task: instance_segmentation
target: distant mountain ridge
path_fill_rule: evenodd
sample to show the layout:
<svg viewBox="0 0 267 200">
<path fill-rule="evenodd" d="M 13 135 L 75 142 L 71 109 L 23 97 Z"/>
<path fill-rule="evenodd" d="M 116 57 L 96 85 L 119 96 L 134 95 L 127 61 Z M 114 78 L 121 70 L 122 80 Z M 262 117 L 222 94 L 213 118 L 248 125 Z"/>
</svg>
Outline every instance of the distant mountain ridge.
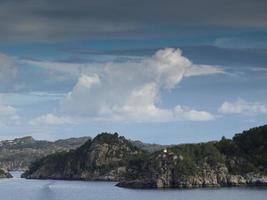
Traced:
<svg viewBox="0 0 267 200">
<path fill-rule="evenodd" d="M 63 151 L 67 151 L 77 148 L 87 141 L 90 137 L 71 138 L 67 139 L 59 140 L 53 142 L 49 141 L 41 140 L 36 140 L 30 136 L 25 136 L 27 137 L 17 138 L 13 140 L 4 140 L 0 141 L 0 169 L 8 170 L 26 170 L 30 164 L 32 162 L 42 157 L 52 153 Z"/>
<path fill-rule="evenodd" d="M 220 141 L 215 141 L 203 143 L 175 145 L 153 152 L 146 151 L 116 133 L 115 134 L 103 133 L 96 136 L 93 140 L 89 140 L 83 145 L 75 150 L 64 153 L 58 153 L 49 155 L 33 163 L 23 177 L 32 179 L 36 179 L 101 180 L 106 180 L 119 181 L 118 186 L 122 187 L 137 188 L 184 188 L 207 187 L 250 185 L 267 185 L 267 125 L 263 126 L 257 127 L 236 135 L 231 139 L 222 138 Z"/>
<path fill-rule="evenodd" d="M 12 140 L 4 140 L 0 141 L 0 169 L 7 171 L 13 171 L 20 170 L 24 171 L 28 169 L 30 163 L 40 158 L 53 153 L 72 150 L 70 149 L 75 149 L 79 147 L 92 137 L 80 137 L 76 138 L 60 139 L 53 142 L 44 140 L 36 140 L 30 136 L 24 136 L 26 137 L 16 138 Z M 145 150 L 149 152 L 153 152 L 157 151 L 166 147 L 166 145 L 153 144 L 143 143 L 141 141 L 133 140 L 129 140 L 133 145 L 141 149 Z"/>
<path fill-rule="evenodd" d="M 172 146 L 174 145 L 164 145 L 158 144 L 152 143 L 154 144 L 148 143 L 144 143 L 139 140 L 129 140 L 133 145 L 141 149 L 151 153 L 154 152 L 161 150 L 165 148 L 167 148 Z"/>
</svg>

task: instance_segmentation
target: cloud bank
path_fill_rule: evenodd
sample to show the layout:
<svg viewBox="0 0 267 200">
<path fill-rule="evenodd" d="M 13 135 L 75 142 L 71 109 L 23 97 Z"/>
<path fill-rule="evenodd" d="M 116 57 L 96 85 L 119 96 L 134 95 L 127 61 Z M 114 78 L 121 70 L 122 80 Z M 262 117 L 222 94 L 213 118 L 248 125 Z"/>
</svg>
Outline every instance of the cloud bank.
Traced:
<svg viewBox="0 0 267 200">
<path fill-rule="evenodd" d="M 173 108 L 165 108 L 161 98 L 163 92 L 173 90 L 185 77 L 208 75 L 224 72 L 220 67 L 205 65 L 196 65 L 182 55 L 181 49 L 166 48 L 158 51 L 151 57 L 147 57 L 137 61 L 130 61 L 119 63 L 110 62 L 96 67 L 92 64 L 82 69 L 80 76 L 76 84 L 63 100 L 60 105 L 60 113 L 65 116 L 69 116 L 94 120 L 120 121 L 151 122 L 181 121 L 207 121 L 215 118 L 211 113 L 201 110 L 197 110 L 186 106 L 178 105 Z"/>
</svg>

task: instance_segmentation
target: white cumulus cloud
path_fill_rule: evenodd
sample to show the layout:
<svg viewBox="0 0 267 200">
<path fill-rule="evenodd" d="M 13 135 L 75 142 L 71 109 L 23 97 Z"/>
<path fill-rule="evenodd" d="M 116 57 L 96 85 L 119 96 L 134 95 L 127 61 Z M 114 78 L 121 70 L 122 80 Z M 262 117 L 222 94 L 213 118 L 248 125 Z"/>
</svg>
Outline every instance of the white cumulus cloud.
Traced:
<svg viewBox="0 0 267 200">
<path fill-rule="evenodd" d="M 262 103 L 258 102 L 249 102 L 242 99 L 239 99 L 233 102 L 227 101 L 223 102 L 218 111 L 224 114 L 236 114 L 253 115 L 258 115 L 262 114 L 267 115 L 267 104 Z"/>
<path fill-rule="evenodd" d="M 220 67 L 205 65 L 195 65 L 190 60 L 183 56 L 180 49 L 167 48 L 156 52 L 152 57 L 147 57 L 137 61 L 131 61 L 120 63 L 109 62 L 101 66 L 97 65 L 83 68 L 80 77 L 73 89 L 69 92 L 61 103 L 60 110 L 62 115 L 82 117 L 98 120 L 120 120 L 143 121 L 172 121 L 179 120 L 202 121 L 212 120 L 214 118 L 212 114 L 205 111 L 200 111 L 186 107 L 180 106 L 169 109 L 162 108 L 161 103 L 161 99 L 162 91 L 167 90 L 171 90 L 177 86 L 185 77 L 223 73 L 223 71 Z"/>
<path fill-rule="evenodd" d="M 215 119 L 215 116 L 208 112 L 204 111 L 200 111 L 192 109 L 188 107 L 177 105 L 174 109 L 175 118 L 178 120 L 193 121 L 207 121 Z"/>
</svg>

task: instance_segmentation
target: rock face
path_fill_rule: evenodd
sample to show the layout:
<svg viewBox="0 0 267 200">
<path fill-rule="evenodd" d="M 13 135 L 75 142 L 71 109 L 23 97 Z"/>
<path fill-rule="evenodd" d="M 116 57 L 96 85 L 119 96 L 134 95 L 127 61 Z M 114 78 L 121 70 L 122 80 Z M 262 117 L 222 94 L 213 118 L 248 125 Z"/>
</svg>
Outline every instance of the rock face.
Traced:
<svg viewBox="0 0 267 200">
<path fill-rule="evenodd" d="M 58 140 L 54 142 L 35 140 L 32 137 L 28 136 L 27 137 L 17 138 L 13 140 L 6 140 L 0 141 L 0 168 L 1 168 L 7 171 L 8 170 L 14 171 L 19 170 L 27 170 L 31 162 L 42 157 L 52 153 L 63 151 L 67 151 L 71 149 L 75 149 L 85 143 L 90 137 L 73 138 L 62 140 Z"/>
<path fill-rule="evenodd" d="M 267 125 L 246 131 L 241 134 L 237 134 L 231 139 L 227 139 L 223 138 L 219 141 L 195 144 L 186 144 L 166 147 L 158 151 L 146 152 L 137 147 L 123 137 L 119 137 L 117 133 L 113 134 L 103 133 L 97 136 L 92 140 L 88 140 L 85 144 L 75 150 L 53 154 L 43 158 L 31 165 L 30 169 L 22 176 L 27 178 L 40 179 L 66 179 L 120 181 L 116 186 L 134 188 L 187 188 L 210 187 L 235 186 L 248 185 L 267 185 Z"/>
<path fill-rule="evenodd" d="M 122 180 L 125 175 L 128 160 L 143 153 L 142 151 L 135 147 L 127 140 L 123 137 L 119 137 L 117 133 L 113 134 L 103 133 L 94 138 L 93 140 L 89 140 L 82 146 L 76 150 L 64 153 L 53 154 L 42 159 L 33 164 L 30 168 L 23 176 L 24 177 L 34 179 L 68 179 L 91 180 L 96 180 L 117 181 Z"/>
<path fill-rule="evenodd" d="M 267 185 L 267 126 L 262 126 L 236 135 L 231 141 L 224 138 L 218 142 L 214 142 L 195 144 L 188 144 L 170 147 L 150 155 L 144 159 L 129 163 L 127 170 L 128 175 L 127 179 L 117 184 L 117 186 L 135 188 L 186 188 L 209 187 L 231 186 L 250 185 Z"/>
<path fill-rule="evenodd" d="M 122 181 L 116 185 L 120 187 L 137 188 L 188 188 L 211 187 L 231 186 L 254 185 L 267 185 L 267 177 L 261 173 L 257 172 L 252 172 L 244 174 L 232 174 L 226 164 L 223 162 L 210 163 L 208 156 L 198 161 L 198 165 L 191 167 L 195 164 L 189 163 L 192 161 L 184 161 L 184 157 L 179 153 L 175 153 L 172 149 L 168 149 L 167 152 L 162 152 L 152 156 L 147 161 L 146 160 L 141 168 L 132 165 L 127 168 L 127 173 L 130 174 L 135 175 L 134 179 L 130 178 Z"/>
</svg>

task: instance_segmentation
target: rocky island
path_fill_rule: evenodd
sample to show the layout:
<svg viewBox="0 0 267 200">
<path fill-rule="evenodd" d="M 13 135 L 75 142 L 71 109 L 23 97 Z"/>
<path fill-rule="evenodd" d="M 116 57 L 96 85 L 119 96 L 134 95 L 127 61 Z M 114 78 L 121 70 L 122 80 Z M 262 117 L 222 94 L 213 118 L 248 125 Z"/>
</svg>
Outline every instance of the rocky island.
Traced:
<svg viewBox="0 0 267 200">
<path fill-rule="evenodd" d="M 51 154 L 35 162 L 30 166 L 29 170 L 24 173 L 23 177 L 31 179 L 65 179 L 118 181 L 117 186 L 121 187 L 136 188 L 185 188 L 208 187 L 238 186 L 245 185 L 267 185 L 267 125 L 251 129 L 240 134 L 236 134 L 232 139 L 227 139 L 223 137 L 220 141 L 214 141 L 205 143 L 176 145 L 164 148 L 155 152 L 149 152 L 139 148 L 123 137 L 116 134 L 102 133 L 75 150 L 62 153 Z"/>
<path fill-rule="evenodd" d="M 125 177 L 126 169 L 130 160 L 143 154 L 144 151 L 136 147 L 122 136 L 119 137 L 117 133 L 113 134 L 103 133 L 97 136 L 92 140 L 88 140 L 85 144 L 75 150 L 72 150 L 68 152 L 61 152 L 47 156 L 33 163 L 28 170 L 21 176 L 32 179 L 56 179 L 79 180 L 91 180 L 114 181 L 120 181 Z"/>
</svg>

